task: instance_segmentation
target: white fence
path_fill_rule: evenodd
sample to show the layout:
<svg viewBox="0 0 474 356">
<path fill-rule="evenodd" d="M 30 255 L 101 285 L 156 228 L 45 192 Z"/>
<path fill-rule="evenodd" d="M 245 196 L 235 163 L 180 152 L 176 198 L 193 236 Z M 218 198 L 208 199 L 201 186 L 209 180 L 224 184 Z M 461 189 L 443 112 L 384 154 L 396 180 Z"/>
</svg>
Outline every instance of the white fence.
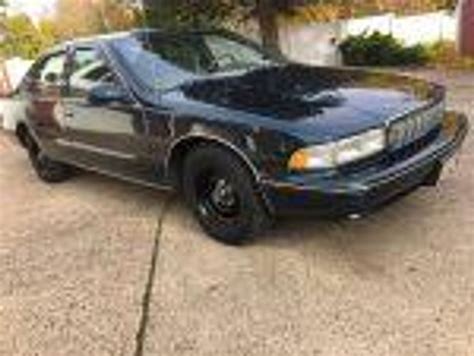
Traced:
<svg viewBox="0 0 474 356">
<path fill-rule="evenodd" d="M 280 36 L 284 53 L 293 60 L 320 65 L 332 65 L 339 64 L 340 60 L 337 49 L 337 44 L 350 35 L 359 35 L 365 33 L 372 33 L 376 31 L 386 34 L 391 34 L 408 45 L 412 45 L 420 43 L 431 43 L 441 40 L 456 41 L 458 31 L 456 15 L 445 11 L 414 16 L 399 17 L 391 13 L 379 16 L 326 23 L 313 23 L 297 25 L 286 24 L 281 27 Z"/>
</svg>

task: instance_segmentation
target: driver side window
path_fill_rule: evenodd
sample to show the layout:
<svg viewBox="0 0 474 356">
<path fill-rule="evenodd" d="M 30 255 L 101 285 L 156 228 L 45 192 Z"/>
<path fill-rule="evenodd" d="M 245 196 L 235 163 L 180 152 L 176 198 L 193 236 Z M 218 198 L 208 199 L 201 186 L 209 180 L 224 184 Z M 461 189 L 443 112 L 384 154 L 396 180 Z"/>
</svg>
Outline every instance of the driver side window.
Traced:
<svg viewBox="0 0 474 356">
<path fill-rule="evenodd" d="M 120 87 L 119 82 L 103 57 L 94 48 L 78 48 L 74 51 L 74 55 L 69 76 L 69 83 L 72 88 L 82 90 L 89 90 L 99 84 L 106 83 L 115 84 Z"/>
</svg>

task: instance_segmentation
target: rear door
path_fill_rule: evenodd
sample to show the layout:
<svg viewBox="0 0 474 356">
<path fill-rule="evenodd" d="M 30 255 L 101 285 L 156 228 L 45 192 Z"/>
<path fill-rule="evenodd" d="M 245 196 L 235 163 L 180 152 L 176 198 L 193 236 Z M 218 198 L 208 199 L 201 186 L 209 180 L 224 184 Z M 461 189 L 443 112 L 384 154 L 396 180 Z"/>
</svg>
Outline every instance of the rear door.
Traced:
<svg viewBox="0 0 474 356">
<path fill-rule="evenodd" d="M 78 164 L 110 173 L 142 180 L 153 180 L 154 170 L 154 163 L 150 155 L 150 148 L 141 105 L 134 99 L 119 75 L 112 68 L 103 52 L 95 45 L 75 47 L 68 52 L 73 53 L 72 60 L 68 65 L 68 88 L 63 95 L 64 118 L 67 135 L 58 143 L 70 151 L 70 159 Z"/>
<path fill-rule="evenodd" d="M 63 128 L 61 108 L 61 95 L 65 87 L 64 67 L 66 56 L 65 51 L 58 51 L 44 57 L 37 62 L 28 73 L 20 89 L 20 93 L 25 103 L 26 109 L 25 109 L 29 124 L 38 141 L 49 154 L 54 157 L 62 157 L 65 153 L 61 147 L 57 145 L 57 140 L 63 135 Z"/>
</svg>

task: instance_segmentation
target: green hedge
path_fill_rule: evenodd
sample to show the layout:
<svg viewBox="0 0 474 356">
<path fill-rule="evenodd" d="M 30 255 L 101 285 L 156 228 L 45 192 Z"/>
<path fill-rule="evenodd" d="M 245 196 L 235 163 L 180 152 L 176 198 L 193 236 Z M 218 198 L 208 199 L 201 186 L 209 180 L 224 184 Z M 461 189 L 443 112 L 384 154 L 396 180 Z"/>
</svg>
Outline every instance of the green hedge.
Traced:
<svg viewBox="0 0 474 356">
<path fill-rule="evenodd" d="M 355 66 L 397 66 L 422 65 L 426 63 L 428 59 L 428 54 L 426 49 L 421 45 L 411 46 L 407 47 L 391 35 L 385 35 L 378 32 L 370 34 L 363 34 L 359 36 L 350 36 L 340 44 L 340 48 L 343 58 L 345 64 Z"/>
</svg>

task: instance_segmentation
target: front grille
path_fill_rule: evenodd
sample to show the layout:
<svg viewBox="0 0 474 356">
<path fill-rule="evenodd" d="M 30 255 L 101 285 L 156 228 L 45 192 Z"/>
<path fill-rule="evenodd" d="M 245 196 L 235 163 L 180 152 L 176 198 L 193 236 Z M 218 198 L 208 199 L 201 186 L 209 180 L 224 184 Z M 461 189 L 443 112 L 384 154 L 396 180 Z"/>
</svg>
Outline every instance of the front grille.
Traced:
<svg viewBox="0 0 474 356">
<path fill-rule="evenodd" d="M 339 167 L 338 170 L 341 174 L 356 174 L 362 171 L 383 169 L 410 158 L 426 148 L 436 140 L 440 133 L 445 111 L 444 101 L 441 101 L 431 106 L 420 109 L 400 118 L 389 125 L 387 131 L 387 149 L 377 155 Z"/>
<path fill-rule="evenodd" d="M 397 150 L 409 145 L 427 135 L 428 133 L 441 125 L 444 115 L 444 102 L 440 102 L 432 106 L 416 111 L 390 124 L 388 131 L 388 145 L 390 150 L 393 151 Z"/>
</svg>

